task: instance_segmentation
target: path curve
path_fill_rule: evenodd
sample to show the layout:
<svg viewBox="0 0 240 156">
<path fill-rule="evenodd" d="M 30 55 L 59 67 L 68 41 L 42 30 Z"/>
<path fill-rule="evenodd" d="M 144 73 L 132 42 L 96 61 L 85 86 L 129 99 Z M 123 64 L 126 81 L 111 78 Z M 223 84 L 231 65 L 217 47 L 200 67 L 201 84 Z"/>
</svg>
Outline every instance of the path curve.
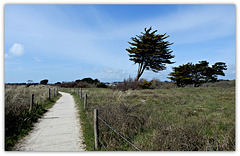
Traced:
<svg viewBox="0 0 240 156">
<path fill-rule="evenodd" d="M 75 105 L 73 97 L 69 93 L 59 92 L 63 96 L 58 100 L 57 100 L 53 107 L 46 112 L 42 118 L 38 120 L 38 123 L 36 123 L 32 131 L 16 145 L 16 150 L 23 151 L 84 151 L 83 138 L 82 132 L 77 109 Z"/>
</svg>

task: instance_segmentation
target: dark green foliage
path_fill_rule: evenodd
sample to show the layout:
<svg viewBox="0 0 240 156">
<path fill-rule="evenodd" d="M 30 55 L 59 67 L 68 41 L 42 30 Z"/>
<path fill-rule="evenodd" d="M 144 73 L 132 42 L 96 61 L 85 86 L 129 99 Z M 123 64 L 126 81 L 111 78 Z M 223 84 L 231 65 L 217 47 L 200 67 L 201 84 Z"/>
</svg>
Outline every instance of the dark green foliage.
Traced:
<svg viewBox="0 0 240 156">
<path fill-rule="evenodd" d="M 192 84 L 193 82 L 191 74 L 192 74 L 192 70 L 193 66 L 192 63 L 189 63 L 181 65 L 179 67 L 175 67 L 173 68 L 173 72 L 168 75 L 172 76 L 173 77 L 168 77 L 170 80 L 171 78 L 171 80 L 176 82 L 178 87 L 183 87 L 187 85 L 188 84 Z"/>
<path fill-rule="evenodd" d="M 143 84 L 141 85 L 142 89 L 153 89 L 152 84 L 153 81 L 149 81 L 145 80 Z"/>
<path fill-rule="evenodd" d="M 48 82 L 48 80 L 46 79 L 43 80 L 42 81 L 41 79 L 40 84 L 42 84 L 46 85 Z"/>
<path fill-rule="evenodd" d="M 184 64 L 177 67 L 173 67 L 173 72 L 168 75 L 173 76 L 171 77 L 167 77 L 176 83 L 178 87 L 183 87 L 189 84 L 194 84 L 194 87 L 198 87 L 199 86 L 203 83 L 212 82 L 216 82 L 217 80 L 217 75 L 225 76 L 223 75 L 225 75 L 223 71 L 223 70 L 227 70 L 226 65 L 226 64 L 222 62 L 218 62 L 213 65 L 211 66 L 213 67 L 209 67 L 209 62 L 205 61 L 199 61 L 199 63 L 198 64 L 194 64 L 190 63 Z"/>
<path fill-rule="evenodd" d="M 82 82 L 86 82 L 90 84 L 96 84 L 100 82 L 98 79 L 94 79 L 94 80 L 91 78 L 84 78 L 81 80 L 77 80 L 74 82 L 78 83 Z"/>
<path fill-rule="evenodd" d="M 107 88 L 107 86 L 103 83 L 98 83 L 96 87 L 99 88 Z"/>
<path fill-rule="evenodd" d="M 82 79 L 80 81 L 80 79 L 70 82 L 63 82 L 60 84 L 59 85 L 60 87 L 69 88 L 86 88 L 91 87 L 89 88 L 96 87 L 97 87 L 97 83 L 98 84 L 101 82 L 97 79 L 88 78 L 84 78 Z"/>
<path fill-rule="evenodd" d="M 61 82 L 56 82 L 55 85 L 61 85 Z"/>
<path fill-rule="evenodd" d="M 166 33 L 162 35 L 158 34 L 154 34 L 158 31 L 156 30 L 155 29 L 153 32 L 149 32 L 153 29 L 151 27 L 148 29 L 145 28 L 145 32 L 143 33 L 142 31 L 142 35 L 135 35 L 137 36 L 130 39 L 134 42 L 128 42 L 131 46 L 130 48 L 126 49 L 129 53 L 130 60 L 139 65 L 136 80 L 137 82 L 145 70 L 150 70 L 154 72 L 158 72 L 166 69 L 166 64 L 170 64 L 175 63 L 170 61 L 170 59 L 174 58 L 174 55 L 171 55 L 172 51 L 168 47 L 173 44 L 165 40 L 170 36 L 166 36 Z"/>
</svg>

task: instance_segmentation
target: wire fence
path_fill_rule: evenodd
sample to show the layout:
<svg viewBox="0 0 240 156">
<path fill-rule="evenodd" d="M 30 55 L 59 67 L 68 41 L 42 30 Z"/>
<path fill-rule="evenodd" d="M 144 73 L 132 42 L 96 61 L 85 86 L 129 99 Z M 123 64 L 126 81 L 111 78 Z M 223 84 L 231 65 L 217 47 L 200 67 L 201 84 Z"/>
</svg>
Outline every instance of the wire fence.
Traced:
<svg viewBox="0 0 240 156">
<path fill-rule="evenodd" d="M 141 151 L 141 150 L 128 140 L 124 137 L 118 132 L 109 125 L 102 119 L 99 117 L 97 118 L 100 120 L 113 131 L 119 136 L 122 138 L 136 149 L 136 150 Z"/>
<path fill-rule="evenodd" d="M 127 139 L 121 134 L 111 126 L 108 123 L 98 116 L 97 117 L 99 120 L 100 121 L 110 129 L 117 135 L 127 142 L 130 145 L 135 149 L 138 151 L 142 151 L 139 148 L 130 141 Z M 93 121 L 93 120 L 90 119 L 94 117 L 90 117 L 90 113 L 93 113 L 94 112 L 94 108 L 92 108 L 89 104 L 85 104 L 87 105 L 86 110 L 87 111 L 85 111 L 89 122 L 92 127 L 93 128 L 94 128 Z M 99 137 L 98 135 L 97 139 L 101 145 L 101 147 L 103 147 L 105 151 L 108 151 L 107 147 L 105 146 L 103 142 Z M 75 95 L 79 95 L 79 92 L 75 92 L 78 93 Z M 85 98 L 87 97 L 86 95 Z M 81 94 L 82 96 L 82 93 Z"/>
<path fill-rule="evenodd" d="M 101 118 L 98 116 L 96 117 L 109 128 L 116 134 L 126 141 L 128 143 L 137 150 L 140 151 L 142 151 L 130 141 L 127 139 L 122 135 L 118 132 L 105 121 Z M 86 111 L 86 113 L 90 124 L 93 128 L 93 125 L 91 119 L 90 119 L 88 111 Z M 107 151 L 108 151 L 106 147 L 100 139 L 98 136 L 98 139 L 103 148 Z M 88 106 L 92 113 L 93 111 L 94 113 L 94 108 L 93 108 L 90 106 Z"/>
</svg>

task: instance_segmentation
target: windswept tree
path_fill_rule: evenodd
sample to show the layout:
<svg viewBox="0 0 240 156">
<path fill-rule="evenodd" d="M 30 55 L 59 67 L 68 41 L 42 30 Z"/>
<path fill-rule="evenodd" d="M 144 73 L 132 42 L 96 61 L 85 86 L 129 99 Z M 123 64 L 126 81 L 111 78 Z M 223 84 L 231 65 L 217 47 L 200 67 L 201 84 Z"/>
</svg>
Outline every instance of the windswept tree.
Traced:
<svg viewBox="0 0 240 156">
<path fill-rule="evenodd" d="M 222 62 L 219 62 L 215 63 L 212 67 L 213 72 L 212 73 L 214 74 L 210 75 L 212 77 L 210 77 L 212 81 L 217 81 L 217 77 L 218 75 L 223 76 L 225 76 L 225 72 L 224 74 L 223 70 L 227 70 L 227 66 L 226 63 Z"/>
<path fill-rule="evenodd" d="M 189 84 L 194 84 L 194 87 L 197 87 L 201 85 L 201 83 L 211 82 L 215 82 L 217 81 L 217 77 L 218 75 L 225 76 L 223 70 L 227 70 L 227 67 L 225 63 L 223 62 L 218 62 L 211 66 L 209 66 L 209 62 L 205 61 L 199 61 L 199 63 L 195 64 L 189 63 L 181 65 L 177 67 L 173 67 L 173 73 L 172 71 L 169 75 L 172 77 L 167 77 L 176 83 L 178 87 L 183 87 Z"/>
<path fill-rule="evenodd" d="M 134 62 L 136 64 L 138 64 L 138 70 L 137 75 L 135 80 L 138 81 L 145 69 L 150 70 L 154 72 L 158 72 L 166 69 L 166 64 L 170 64 L 175 63 L 170 61 L 170 59 L 174 58 L 174 55 L 171 54 L 173 51 L 169 49 L 169 46 L 173 44 L 165 40 L 169 37 L 169 35 L 163 34 L 164 35 L 158 34 L 154 34 L 158 31 L 156 30 L 155 30 L 151 32 L 152 28 L 150 27 L 149 29 L 145 28 L 145 32 L 140 32 L 143 34 L 141 35 L 135 35 L 137 36 L 130 39 L 134 42 L 128 42 L 131 46 L 130 48 L 126 49 L 129 53 L 130 60 Z"/>
<path fill-rule="evenodd" d="M 192 75 L 192 71 L 194 67 L 195 66 L 191 63 L 186 63 L 188 64 L 184 64 L 177 67 L 173 67 L 173 72 L 168 75 L 173 76 L 171 77 L 167 77 L 170 79 L 175 82 L 176 82 L 177 86 L 180 87 L 184 87 L 188 84 L 192 84 L 193 82 Z"/>
</svg>

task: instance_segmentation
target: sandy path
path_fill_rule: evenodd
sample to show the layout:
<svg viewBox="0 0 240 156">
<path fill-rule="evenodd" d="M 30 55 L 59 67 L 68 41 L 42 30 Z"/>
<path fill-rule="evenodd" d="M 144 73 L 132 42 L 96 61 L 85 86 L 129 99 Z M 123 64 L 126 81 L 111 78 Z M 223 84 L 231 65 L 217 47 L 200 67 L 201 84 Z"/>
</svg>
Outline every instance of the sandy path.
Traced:
<svg viewBox="0 0 240 156">
<path fill-rule="evenodd" d="M 25 151 L 84 151 L 83 138 L 81 133 L 81 127 L 78 116 L 77 109 L 75 105 L 73 97 L 69 94 L 61 92 L 62 96 L 48 112 L 46 112 L 44 116 L 35 124 L 34 128 L 30 134 L 20 141 L 20 143 L 16 145 L 16 150 Z"/>
</svg>

